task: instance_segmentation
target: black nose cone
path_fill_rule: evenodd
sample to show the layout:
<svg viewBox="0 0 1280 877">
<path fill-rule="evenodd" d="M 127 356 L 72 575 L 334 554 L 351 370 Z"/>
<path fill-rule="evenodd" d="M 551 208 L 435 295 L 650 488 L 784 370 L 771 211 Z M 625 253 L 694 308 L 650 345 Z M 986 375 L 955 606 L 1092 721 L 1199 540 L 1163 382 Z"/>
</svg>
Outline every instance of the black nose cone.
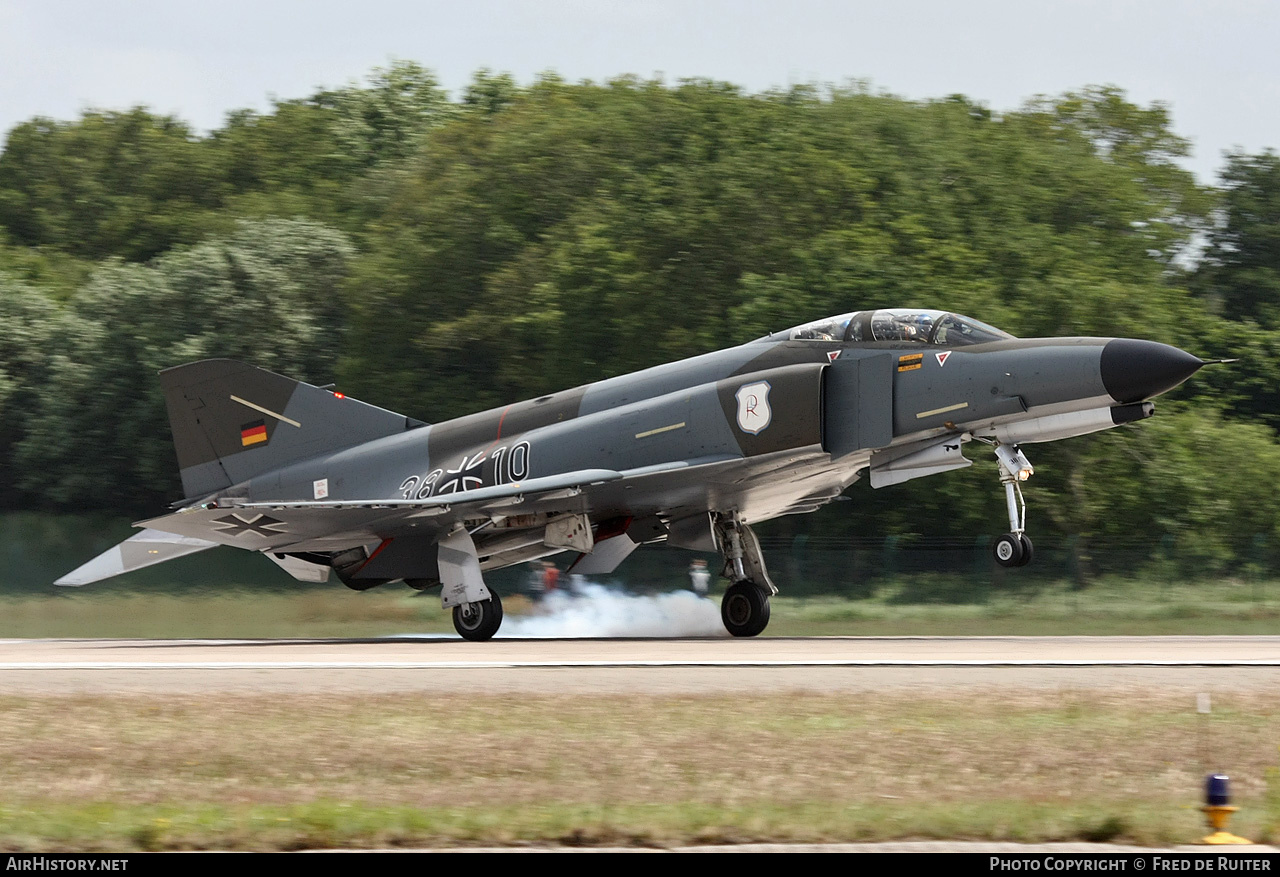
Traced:
<svg viewBox="0 0 1280 877">
<path fill-rule="evenodd" d="M 1138 402 L 1164 393 L 1182 383 L 1205 364 L 1202 360 L 1176 347 L 1146 340 L 1114 339 L 1105 344 L 1101 357 L 1101 376 L 1107 392 L 1119 403 Z"/>
</svg>

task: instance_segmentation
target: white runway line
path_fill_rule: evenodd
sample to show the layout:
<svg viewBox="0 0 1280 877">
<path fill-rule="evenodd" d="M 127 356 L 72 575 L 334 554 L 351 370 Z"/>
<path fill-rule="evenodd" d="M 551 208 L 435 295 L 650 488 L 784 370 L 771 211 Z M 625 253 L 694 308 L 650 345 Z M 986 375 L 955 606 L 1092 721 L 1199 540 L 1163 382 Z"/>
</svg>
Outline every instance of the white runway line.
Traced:
<svg viewBox="0 0 1280 877">
<path fill-rule="evenodd" d="M 74 670 L 78 671 L 113 670 L 380 670 L 574 668 L 670 668 L 869 667 L 1152 667 L 1179 668 L 1280 667 L 1280 660 L 1269 659 L 1207 660 L 1056 660 L 1050 659 L 1008 660 L 925 660 L 861 659 L 802 660 L 654 660 L 632 661 L 349 661 L 287 661 L 109 662 L 0 662 L 0 671 Z"/>
</svg>

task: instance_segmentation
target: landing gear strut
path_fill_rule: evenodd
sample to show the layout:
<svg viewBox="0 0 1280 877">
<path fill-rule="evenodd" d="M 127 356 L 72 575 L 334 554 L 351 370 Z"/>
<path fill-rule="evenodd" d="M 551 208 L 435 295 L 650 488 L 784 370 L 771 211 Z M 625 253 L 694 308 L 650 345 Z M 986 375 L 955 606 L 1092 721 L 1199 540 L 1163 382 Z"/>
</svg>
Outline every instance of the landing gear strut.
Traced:
<svg viewBox="0 0 1280 877">
<path fill-rule="evenodd" d="M 769 578 L 757 538 L 750 528 L 733 516 L 716 522 L 715 533 L 726 562 L 722 574 L 731 581 L 722 600 L 721 612 L 723 624 L 731 635 L 741 637 L 756 636 L 764 630 L 770 619 L 770 597 L 778 591 Z"/>
<path fill-rule="evenodd" d="M 1001 482 L 1004 486 L 1010 527 L 1010 532 L 997 538 L 993 545 L 993 554 L 997 563 L 1004 567 L 1021 567 L 1030 563 L 1034 555 L 1034 547 L 1025 532 L 1026 505 L 1019 485 L 1035 472 L 1029 461 L 1018 447 L 997 444 L 994 449 L 999 462 Z"/>
</svg>

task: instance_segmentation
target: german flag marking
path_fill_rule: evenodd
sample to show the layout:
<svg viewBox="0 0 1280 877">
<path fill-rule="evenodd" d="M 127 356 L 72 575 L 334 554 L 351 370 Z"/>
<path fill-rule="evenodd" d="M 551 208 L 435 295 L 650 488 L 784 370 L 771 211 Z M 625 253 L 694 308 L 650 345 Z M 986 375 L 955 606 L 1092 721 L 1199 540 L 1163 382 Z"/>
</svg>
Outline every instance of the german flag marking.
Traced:
<svg viewBox="0 0 1280 877">
<path fill-rule="evenodd" d="M 264 420 L 257 421 L 243 425 L 241 429 L 241 436 L 242 446 L 249 447 L 258 444 L 267 442 L 268 438 L 266 426 Z"/>
</svg>

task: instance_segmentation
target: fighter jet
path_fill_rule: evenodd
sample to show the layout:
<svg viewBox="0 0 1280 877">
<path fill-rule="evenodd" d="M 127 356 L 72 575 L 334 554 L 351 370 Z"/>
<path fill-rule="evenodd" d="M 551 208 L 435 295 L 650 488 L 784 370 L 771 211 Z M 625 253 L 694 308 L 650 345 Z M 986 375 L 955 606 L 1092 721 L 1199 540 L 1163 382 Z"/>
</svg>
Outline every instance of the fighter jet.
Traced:
<svg viewBox="0 0 1280 877">
<path fill-rule="evenodd" d="M 1035 471 L 1021 446 L 1078 436 L 1142 420 L 1154 414 L 1151 399 L 1181 384 L 1206 362 L 1173 346 L 1146 340 L 1084 337 L 1020 339 L 976 320 L 940 310 L 884 309 L 854 312 L 812 322 L 744 344 L 440 423 L 429 424 L 239 362 L 214 358 L 160 372 L 186 497 L 168 514 L 136 524 L 142 531 L 57 581 L 77 586 L 222 544 L 263 553 L 298 580 L 321 582 L 333 575 L 356 591 L 399 580 L 416 589 L 438 589 L 459 634 L 468 640 L 489 640 L 502 624 L 502 600 L 484 582 L 484 572 L 571 551 L 571 572 L 610 573 L 638 546 L 658 542 L 721 555 L 727 586 L 721 603 L 723 624 L 733 636 L 753 637 L 767 628 L 774 586 L 751 526 L 780 516 L 809 512 L 837 498 L 864 473 L 874 489 L 973 465 L 963 446 L 981 444 L 993 452 L 1007 504 L 1009 531 L 993 543 L 995 563 L 1022 566 L 1033 557 L 1020 485 Z"/>
</svg>

